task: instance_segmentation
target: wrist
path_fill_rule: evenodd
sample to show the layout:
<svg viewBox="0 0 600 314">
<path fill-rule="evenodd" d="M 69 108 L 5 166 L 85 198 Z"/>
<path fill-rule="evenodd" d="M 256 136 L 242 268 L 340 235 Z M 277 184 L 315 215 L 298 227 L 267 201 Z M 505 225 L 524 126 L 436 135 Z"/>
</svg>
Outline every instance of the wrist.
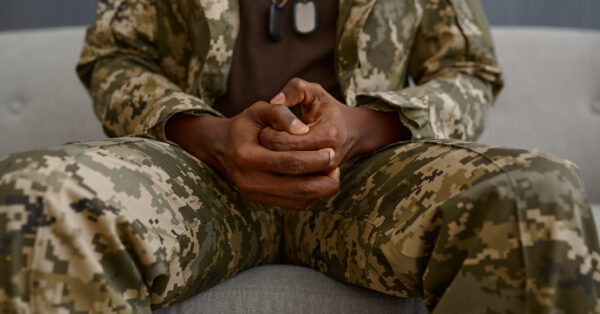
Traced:
<svg viewBox="0 0 600 314">
<path fill-rule="evenodd" d="M 348 127 L 349 137 L 352 143 L 349 153 L 349 158 L 358 155 L 368 153 L 392 143 L 410 138 L 410 131 L 401 123 L 397 113 L 393 112 L 381 112 L 362 107 L 347 107 L 348 111 Z"/>
<path fill-rule="evenodd" d="M 361 131 L 362 127 L 362 115 L 365 114 L 361 112 L 361 108 L 344 105 L 344 116 L 347 117 L 346 122 L 347 126 L 348 150 L 345 156 L 344 160 L 350 159 L 355 156 L 360 154 L 364 149 L 364 143 L 366 142 L 365 135 Z"/>
<path fill-rule="evenodd" d="M 226 136 L 228 129 L 228 119 L 224 118 L 207 115 L 199 116 L 193 116 L 182 114 L 177 114 L 169 119 L 165 126 L 165 132 L 167 139 L 174 142 L 203 162 L 219 170 L 223 169 L 223 156 L 225 149 L 224 144 L 226 141 Z"/>
</svg>

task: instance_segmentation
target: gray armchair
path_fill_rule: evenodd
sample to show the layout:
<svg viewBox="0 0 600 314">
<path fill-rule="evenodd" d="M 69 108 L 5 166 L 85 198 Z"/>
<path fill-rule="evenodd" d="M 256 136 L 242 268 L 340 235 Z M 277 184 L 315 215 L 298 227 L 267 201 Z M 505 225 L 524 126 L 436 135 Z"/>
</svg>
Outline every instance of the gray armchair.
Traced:
<svg viewBox="0 0 600 314">
<path fill-rule="evenodd" d="M 484 143 L 535 149 L 569 159 L 580 166 L 596 219 L 600 216 L 600 56 L 600 32 L 534 28 L 494 28 L 493 32 L 501 65 L 505 71 L 507 84 L 489 119 L 489 126 L 480 141 Z M 0 155 L 78 140 L 91 140 L 105 137 L 98 121 L 93 115 L 91 102 L 75 75 L 74 68 L 83 41 L 84 27 L 66 28 L 0 33 L 0 144 Z M 311 269 L 290 265 L 269 265 L 251 269 L 184 302 L 156 312 L 163 313 L 245 313 L 249 312 L 272 313 L 366 313 L 426 313 L 421 300 L 400 299 L 339 282 Z"/>
</svg>

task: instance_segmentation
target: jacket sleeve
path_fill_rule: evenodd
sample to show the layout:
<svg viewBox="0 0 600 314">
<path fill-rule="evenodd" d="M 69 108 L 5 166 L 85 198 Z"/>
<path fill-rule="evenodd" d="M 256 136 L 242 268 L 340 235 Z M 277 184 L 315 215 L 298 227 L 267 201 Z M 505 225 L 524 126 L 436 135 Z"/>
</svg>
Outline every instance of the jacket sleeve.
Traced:
<svg viewBox="0 0 600 314">
<path fill-rule="evenodd" d="M 145 0 L 100 0 L 95 21 L 88 29 L 81 57 L 77 66 L 77 73 L 92 97 L 96 114 L 102 122 L 105 133 L 109 136 L 142 135 L 165 141 L 164 124 L 174 113 L 185 112 L 193 114 L 221 115 L 203 100 L 184 92 L 181 87 L 165 76 L 159 65 L 159 56 L 155 41 L 158 33 L 156 8 L 153 1 Z"/>
<path fill-rule="evenodd" d="M 488 24 L 479 0 L 442 0 L 440 1 L 424 1 L 423 14 L 409 59 L 409 73 L 415 84 L 399 91 L 367 92 L 356 96 L 357 105 L 369 107 L 375 110 L 398 112 L 402 123 L 411 131 L 413 139 L 426 139 L 430 138 L 475 141 L 483 131 L 486 113 L 493 103 L 503 84 L 501 72 L 496 60 Z"/>
</svg>

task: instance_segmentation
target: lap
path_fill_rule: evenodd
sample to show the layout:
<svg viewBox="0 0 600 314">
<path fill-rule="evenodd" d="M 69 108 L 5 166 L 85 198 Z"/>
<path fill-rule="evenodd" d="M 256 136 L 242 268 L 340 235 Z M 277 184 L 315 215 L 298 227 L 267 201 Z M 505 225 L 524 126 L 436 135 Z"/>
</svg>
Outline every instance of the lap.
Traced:
<svg viewBox="0 0 600 314">
<path fill-rule="evenodd" d="M 134 300 L 144 294 L 139 283 L 146 283 L 153 304 L 169 303 L 215 284 L 248 267 L 274 261 L 278 258 L 279 238 L 277 213 L 275 209 L 248 202 L 214 170 L 175 146 L 141 138 L 119 138 L 96 142 L 73 143 L 54 148 L 10 155 L 0 158 L 0 216 L 7 216 L 0 223 L 7 230 L 0 238 L 0 250 L 11 252 L 16 270 L 4 283 L 21 281 L 19 290 L 34 293 L 35 287 L 67 283 L 72 295 L 88 284 L 87 294 L 96 287 L 99 293 L 115 274 L 121 273 L 123 291 L 113 294 L 122 294 L 128 289 Z M 138 274 L 123 275 L 123 269 L 131 270 L 140 267 Z M 57 264 L 65 278 L 55 281 Z M 27 282 L 29 274 L 37 273 L 38 282 Z M 82 296 L 67 296 L 62 297 L 66 303 Z M 96 263 L 85 260 L 91 256 L 99 258 Z M 106 295 L 95 299 L 107 299 Z"/>
<path fill-rule="evenodd" d="M 442 140 L 408 142 L 392 145 L 373 154 L 350 161 L 342 165 L 341 190 L 335 197 L 316 204 L 310 210 L 336 212 L 343 208 L 344 212 L 353 217 L 363 217 L 372 216 L 372 206 L 365 205 L 377 203 L 380 209 L 407 208 L 428 208 L 444 202 L 472 186 L 484 184 L 494 177 L 501 176 L 512 186 L 524 187 L 531 185 L 542 177 L 559 179 L 570 185 L 573 191 L 579 192 L 577 197 L 585 197 L 576 165 L 567 160 L 550 155 L 527 150 L 471 143 Z M 538 191 L 542 193 L 552 194 L 552 191 Z"/>
<path fill-rule="evenodd" d="M 423 297 L 431 288 L 423 287 L 433 282 L 450 282 L 459 271 L 467 269 L 465 263 L 472 265 L 473 274 L 481 278 L 496 271 L 496 265 L 513 265 L 512 274 L 504 276 L 508 285 L 523 285 L 523 273 L 539 273 L 532 264 L 528 270 L 523 269 L 521 244 L 525 241 L 542 255 L 545 249 L 535 234 L 549 232 L 556 222 L 563 221 L 570 226 L 573 238 L 557 236 L 553 239 L 578 251 L 579 243 L 589 243 L 597 249 L 597 239 L 585 193 L 576 166 L 570 162 L 553 156 L 525 150 L 444 140 L 431 140 L 396 144 L 364 157 L 348 162 L 342 166 L 341 190 L 335 197 L 315 203 L 305 212 L 285 211 L 284 232 L 286 258 L 293 262 L 306 265 L 327 273 L 341 280 L 368 287 L 382 292 L 405 297 Z M 590 251 L 579 257 L 590 259 Z M 578 264 L 574 259 L 570 265 L 574 270 Z M 428 279 L 426 273 L 437 277 Z"/>
<path fill-rule="evenodd" d="M 165 143 L 139 138 L 118 138 L 94 142 L 80 142 L 47 149 L 9 155 L 0 159 L 2 166 L 2 189 L 5 195 L 28 195 L 30 200 L 34 201 L 41 196 L 47 198 L 59 194 L 51 192 L 63 189 L 65 185 L 77 185 L 88 201 L 103 202 L 106 211 L 117 211 L 128 217 L 146 221 L 151 217 L 169 223 L 170 228 L 176 233 L 213 220 L 235 214 L 240 206 L 253 207 L 257 210 L 266 209 L 256 204 L 246 204 L 242 196 L 216 172 L 181 149 Z M 70 204 L 66 207 L 81 207 L 87 204 Z M 145 206 L 139 207 L 142 202 Z"/>
<path fill-rule="evenodd" d="M 555 157 L 530 151 L 451 141 L 426 141 L 399 143 L 342 165 L 341 190 L 335 197 L 318 201 L 305 211 L 283 211 L 283 233 L 278 209 L 247 202 L 241 194 L 212 169 L 173 145 L 139 138 L 121 138 L 97 142 L 75 143 L 55 148 L 0 157 L 0 230 L 0 251 L 10 253 L 12 272 L 2 274 L 0 297 L 9 290 L 37 296 L 42 303 L 54 298 L 66 303 L 86 298 L 76 292 L 97 293 L 96 300 L 112 300 L 114 307 L 124 303 L 147 302 L 160 307 L 215 284 L 248 267 L 278 260 L 281 235 L 286 258 L 292 262 L 307 265 L 342 280 L 383 292 L 404 297 L 425 297 L 431 306 L 447 288 L 446 296 L 469 286 L 474 293 L 493 291 L 492 286 L 504 285 L 504 297 L 514 292 L 513 301 L 522 298 L 525 276 L 536 290 L 540 263 L 523 264 L 523 244 L 529 259 L 552 260 L 562 263 L 564 274 L 591 260 L 586 244 L 597 254 L 596 233 L 577 169 L 572 163 Z M 69 295 L 48 295 L 50 285 L 67 287 Z M 443 300 L 449 309 L 448 300 L 459 300 L 464 293 Z M 488 302 L 511 303 L 503 299 L 487 298 Z M 558 223 L 566 232 L 553 232 Z M 123 276 L 123 269 L 139 270 Z M 98 259 L 95 264 L 83 259 L 91 257 Z M 493 285 L 486 278 L 499 278 Z M 565 250 L 555 250 L 558 242 Z M 556 245 L 550 249 L 543 241 Z M 145 293 L 153 300 L 142 299 Z"/>
</svg>

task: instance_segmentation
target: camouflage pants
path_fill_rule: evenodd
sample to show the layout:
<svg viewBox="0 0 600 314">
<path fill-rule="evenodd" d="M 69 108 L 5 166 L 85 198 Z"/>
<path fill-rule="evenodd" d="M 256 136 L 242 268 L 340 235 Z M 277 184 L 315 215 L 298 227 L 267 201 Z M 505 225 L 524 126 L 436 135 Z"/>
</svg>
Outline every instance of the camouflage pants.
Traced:
<svg viewBox="0 0 600 314">
<path fill-rule="evenodd" d="M 599 311 L 600 263 L 597 233 L 576 166 L 564 160 L 534 152 L 449 141 L 402 142 L 342 165 L 342 190 L 333 198 L 320 200 L 305 211 L 297 212 L 250 203 L 212 169 L 175 146 L 140 138 L 122 138 L 97 142 L 69 144 L 56 148 L 12 155 L 0 158 L 0 312 L 53 312 L 61 310 L 103 312 L 145 312 L 177 302 L 230 277 L 249 266 L 284 261 L 306 265 L 344 281 L 402 297 L 423 297 L 431 311 L 442 313 L 521 313 L 556 312 L 583 313 Z"/>
</svg>

